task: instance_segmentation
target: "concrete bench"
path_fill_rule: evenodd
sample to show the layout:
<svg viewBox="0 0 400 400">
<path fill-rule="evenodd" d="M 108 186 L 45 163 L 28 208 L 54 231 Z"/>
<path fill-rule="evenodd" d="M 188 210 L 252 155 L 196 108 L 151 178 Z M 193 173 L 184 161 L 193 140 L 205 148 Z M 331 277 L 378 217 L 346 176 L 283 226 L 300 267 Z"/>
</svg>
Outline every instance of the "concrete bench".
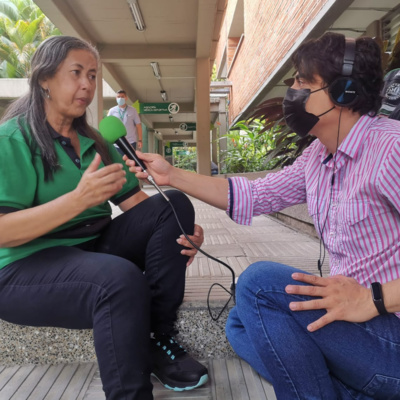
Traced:
<svg viewBox="0 0 400 400">
<path fill-rule="evenodd" d="M 0 365 L 42 364 L 57 363 L 91 362 L 97 359 L 94 351 L 92 330 L 75 330 L 47 327 L 33 327 L 16 325 L 0 320 Z M 213 321 L 210 317 L 204 302 L 183 304 L 178 314 L 177 328 L 181 332 L 177 335 L 177 339 L 190 354 L 199 359 L 214 358 L 222 358 L 235 355 L 225 337 L 225 324 L 228 313 L 226 310 L 217 322 Z M 221 309 L 220 304 L 215 303 L 213 309 L 215 313 Z"/>
</svg>

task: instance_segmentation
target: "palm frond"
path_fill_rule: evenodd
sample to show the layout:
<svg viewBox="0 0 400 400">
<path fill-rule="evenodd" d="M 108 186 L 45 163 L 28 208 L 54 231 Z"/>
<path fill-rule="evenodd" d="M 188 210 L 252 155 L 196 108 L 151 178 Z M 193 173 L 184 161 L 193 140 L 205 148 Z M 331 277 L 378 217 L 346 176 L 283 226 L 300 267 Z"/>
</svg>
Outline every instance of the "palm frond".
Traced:
<svg viewBox="0 0 400 400">
<path fill-rule="evenodd" d="M 7 0 L 2 0 L 0 3 L 0 17 L 3 18 L 7 18 L 13 21 L 15 21 L 19 19 L 19 14 L 17 6 L 12 2 Z"/>
</svg>

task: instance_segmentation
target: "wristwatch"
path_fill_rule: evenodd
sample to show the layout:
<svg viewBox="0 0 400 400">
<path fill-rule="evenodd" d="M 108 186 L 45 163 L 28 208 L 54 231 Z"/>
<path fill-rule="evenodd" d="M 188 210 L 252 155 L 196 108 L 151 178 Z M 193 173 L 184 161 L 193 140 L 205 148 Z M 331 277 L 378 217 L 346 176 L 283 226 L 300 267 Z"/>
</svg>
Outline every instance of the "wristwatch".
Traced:
<svg viewBox="0 0 400 400">
<path fill-rule="evenodd" d="M 381 284 L 378 282 L 373 282 L 371 285 L 371 292 L 373 301 L 380 315 L 383 315 L 388 313 L 385 307 L 384 302 Z"/>
</svg>

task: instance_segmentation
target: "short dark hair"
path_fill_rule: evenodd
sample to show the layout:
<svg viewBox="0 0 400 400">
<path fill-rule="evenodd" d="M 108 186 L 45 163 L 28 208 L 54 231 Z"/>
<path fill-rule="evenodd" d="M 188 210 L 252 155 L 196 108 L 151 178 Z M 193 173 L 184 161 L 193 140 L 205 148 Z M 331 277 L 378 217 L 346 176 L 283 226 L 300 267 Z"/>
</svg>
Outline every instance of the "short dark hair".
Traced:
<svg viewBox="0 0 400 400">
<path fill-rule="evenodd" d="M 122 89 L 121 89 L 117 91 L 117 94 L 125 94 L 126 96 L 126 91 Z"/>
<path fill-rule="evenodd" d="M 292 61 L 295 68 L 304 78 L 310 82 L 315 81 L 315 75 L 319 75 L 328 86 L 331 83 L 337 78 L 342 76 L 342 68 L 345 46 L 345 35 L 329 32 L 316 39 L 312 39 L 302 44 L 295 52 L 292 57 Z M 349 108 L 355 112 L 359 112 L 362 115 L 366 114 L 375 115 L 380 108 L 382 99 L 380 93 L 383 82 L 383 73 L 381 59 L 381 50 L 379 46 L 372 38 L 366 37 L 360 37 L 356 39 L 356 47 L 354 64 L 351 76 L 358 84 L 360 93 L 355 103 Z"/>
</svg>

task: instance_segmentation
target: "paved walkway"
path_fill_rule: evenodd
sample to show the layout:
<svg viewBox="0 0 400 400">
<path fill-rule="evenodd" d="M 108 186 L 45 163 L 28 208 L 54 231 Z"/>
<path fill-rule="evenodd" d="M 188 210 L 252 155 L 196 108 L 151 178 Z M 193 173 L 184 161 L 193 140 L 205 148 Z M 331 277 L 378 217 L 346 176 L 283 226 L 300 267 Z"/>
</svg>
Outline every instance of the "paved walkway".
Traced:
<svg viewBox="0 0 400 400">
<path fill-rule="evenodd" d="M 70 363 L 72 364 L 44 365 L 33 365 L 10 367 L 6 368 L 0 367 L 0 400 L 105 400 L 105 397 L 96 363 Z M 276 400 L 273 388 L 268 382 L 263 379 L 246 363 L 236 358 L 201 360 L 208 367 L 210 379 L 205 385 L 193 391 L 177 392 L 165 389 L 156 379 L 152 378 L 154 399 L 161 400 Z"/>
<path fill-rule="evenodd" d="M 258 261 L 267 260 L 285 264 L 302 269 L 314 274 L 318 273 L 317 265 L 320 249 L 319 241 L 315 238 L 290 228 L 279 221 L 270 217 L 262 215 L 254 218 L 251 226 L 242 226 L 235 223 L 226 215 L 225 211 L 214 208 L 196 199 L 191 198 L 196 212 L 196 223 L 202 226 L 204 230 L 205 240 L 202 247 L 204 251 L 226 263 L 233 269 L 237 278 L 250 264 Z M 217 282 L 229 286 L 232 279 L 230 271 L 221 264 L 208 258 L 199 252 L 193 263 L 187 270 L 186 290 L 184 301 L 205 301 L 211 283 Z M 323 268 L 324 275 L 328 274 L 329 257 L 326 256 Z M 150 195 L 158 193 L 152 186 L 146 186 L 144 190 Z M 225 297 L 224 291 L 219 291 L 214 298 Z M 115 215 L 119 213 L 118 209 L 114 209 Z"/>
<path fill-rule="evenodd" d="M 224 211 L 215 209 L 199 201 L 192 199 L 196 212 L 196 222 L 204 227 L 205 237 L 203 250 L 220 259 L 232 267 L 237 277 L 253 262 L 261 260 L 269 260 L 283 263 L 304 269 L 312 273 L 317 273 L 317 260 L 319 256 L 319 242 L 314 238 L 296 231 L 269 217 L 261 216 L 255 218 L 252 227 L 238 226 L 227 217 Z M 0 400 L 104 400 L 101 384 L 96 363 L 72 363 L 53 365 L 26 365 L 10 367 L 0 366 Z M 158 382 L 154 382 L 154 395 L 156 400 L 165 399 L 203 399 L 226 400 L 236 399 L 261 400 L 276 400 L 271 384 L 267 383 L 245 363 L 236 358 L 204 360 L 210 370 L 210 381 L 202 388 L 189 392 L 177 393 L 164 389 Z M 229 287 L 232 279 L 230 271 L 218 263 L 200 254 L 187 271 L 187 282 L 184 303 L 205 302 L 210 285 L 216 281 Z M 226 298 L 226 294 L 221 290 L 213 292 L 212 299 Z M 153 188 L 145 187 L 145 191 L 151 195 L 156 192 Z M 323 270 L 327 273 L 328 259 Z"/>
</svg>

